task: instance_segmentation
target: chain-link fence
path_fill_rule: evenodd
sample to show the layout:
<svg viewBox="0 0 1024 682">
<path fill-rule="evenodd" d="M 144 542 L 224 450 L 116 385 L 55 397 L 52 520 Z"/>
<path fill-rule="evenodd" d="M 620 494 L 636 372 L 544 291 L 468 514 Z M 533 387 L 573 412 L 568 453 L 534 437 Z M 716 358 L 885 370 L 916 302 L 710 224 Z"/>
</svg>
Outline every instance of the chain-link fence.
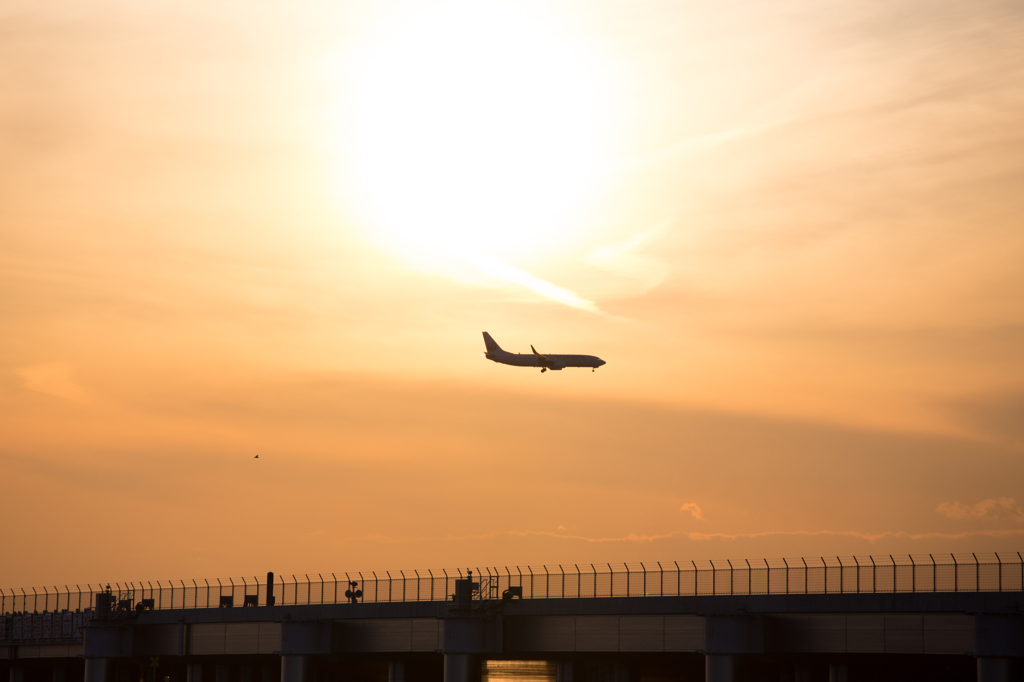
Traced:
<svg viewBox="0 0 1024 682">
<path fill-rule="evenodd" d="M 716 595 L 1010 591 L 1024 591 L 1024 560 L 1017 554 L 921 555 L 707 561 L 536 566 L 290 575 L 260 580 L 259 576 L 210 580 L 134 581 L 100 584 L 0 590 L 0 639 L 58 639 L 81 632 L 73 617 L 66 625 L 64 614 L 92 614 L 97 605 L 97 595 L 109 592 L 110 607 L 116 615 L 138 609 L 187 609 L 267 605 L 269 595 L 277 606 L 357 602 L 446 601 L 455 591 L 455 580 L 473 577 L 475 600 L 497 600 L 507 592 L 526 599 Z"/>
</svg>

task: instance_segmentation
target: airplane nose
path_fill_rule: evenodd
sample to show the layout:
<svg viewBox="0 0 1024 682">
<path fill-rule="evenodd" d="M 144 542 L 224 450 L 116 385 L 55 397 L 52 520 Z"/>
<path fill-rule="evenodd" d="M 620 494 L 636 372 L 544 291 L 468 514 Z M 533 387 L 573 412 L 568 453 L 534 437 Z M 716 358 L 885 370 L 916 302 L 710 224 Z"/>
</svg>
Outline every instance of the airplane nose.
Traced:
<svg viewBox="0 0 1024 682">
<path fill-rule="evenodd" d="M 602 366 L 606 364 L 606 362 L 600 359 L 598 359 L 599 365 L 597 366 Z"/>
</svg>

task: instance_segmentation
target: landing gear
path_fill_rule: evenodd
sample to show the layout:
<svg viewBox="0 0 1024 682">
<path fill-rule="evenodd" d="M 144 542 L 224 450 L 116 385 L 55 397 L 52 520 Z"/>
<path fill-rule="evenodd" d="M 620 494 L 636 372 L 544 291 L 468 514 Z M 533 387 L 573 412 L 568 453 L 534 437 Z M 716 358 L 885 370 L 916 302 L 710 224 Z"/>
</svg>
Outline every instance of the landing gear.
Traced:
<svg viewBox="0 0 1024 682">
<path fill-rule="evenodd" d="M 547 368 L 542 368 L 541 371 L 541 373 L 543 373 L 547 371 Z"/>
</svg>

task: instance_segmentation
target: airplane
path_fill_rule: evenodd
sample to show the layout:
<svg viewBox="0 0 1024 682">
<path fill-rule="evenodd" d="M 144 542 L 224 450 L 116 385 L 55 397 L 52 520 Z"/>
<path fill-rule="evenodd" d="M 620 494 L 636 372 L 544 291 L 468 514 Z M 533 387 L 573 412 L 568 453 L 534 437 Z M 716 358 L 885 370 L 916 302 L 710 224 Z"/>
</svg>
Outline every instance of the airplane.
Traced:
<svg viewBox="0 0 1024 682">
<path fill-rule="evenodd" d="M 589 367 L 593 370 L 607 363 L 594 355 L 583 355 L 541 354 L 531 345 L 532 354 L 518 354 L 504 351 L 493 339 L 486 330 L 483 334 L 486 350 L 484 357 L 498 363 L 523 367 L 541 367 L 541 374 L 549 370 L 560 370 L 566 367 Z"/>
</svg>

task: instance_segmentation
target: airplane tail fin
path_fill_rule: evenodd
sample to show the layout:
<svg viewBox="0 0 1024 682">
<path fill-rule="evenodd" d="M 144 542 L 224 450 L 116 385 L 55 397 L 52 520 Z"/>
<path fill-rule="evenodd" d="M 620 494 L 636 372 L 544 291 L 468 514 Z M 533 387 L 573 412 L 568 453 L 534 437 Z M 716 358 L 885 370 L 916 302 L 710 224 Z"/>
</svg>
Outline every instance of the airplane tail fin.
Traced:
<svg viewBox="0 0 1024 682">
<path fill-rule="evenodd" d="M 483 334 L 485 345 L 487 352 L 501 351 L 502 349 L 500 347 L 489 334 L 486 330 Z"/>
</svg>

